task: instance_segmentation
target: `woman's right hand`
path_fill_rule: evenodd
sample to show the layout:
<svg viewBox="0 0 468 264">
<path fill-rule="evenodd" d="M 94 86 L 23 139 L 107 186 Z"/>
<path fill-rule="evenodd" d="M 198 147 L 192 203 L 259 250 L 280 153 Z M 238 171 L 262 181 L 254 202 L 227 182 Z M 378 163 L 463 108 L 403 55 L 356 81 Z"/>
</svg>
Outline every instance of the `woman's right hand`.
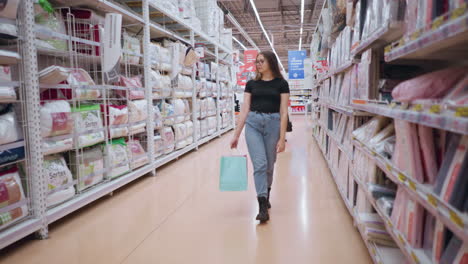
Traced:
<svg viewBox="0 0 468 264">
<path fill-rule="evenodd" d="M 238 145 L 238 142 L 239 138 L 235 136 L 234 136 L 232 140 L 231 141 L 230 145 L 231 149 L 236 149 Z"/>
</svg>

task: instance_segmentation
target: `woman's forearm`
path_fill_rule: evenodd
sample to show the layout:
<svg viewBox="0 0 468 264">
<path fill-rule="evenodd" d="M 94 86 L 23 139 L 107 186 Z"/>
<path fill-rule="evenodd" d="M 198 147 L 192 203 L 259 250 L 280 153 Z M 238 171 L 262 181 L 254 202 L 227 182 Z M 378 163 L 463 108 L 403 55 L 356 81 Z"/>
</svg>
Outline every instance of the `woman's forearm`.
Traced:
<svg viewBox="0 0 468 264">
<path fill-rule="evenodd" d="M 288 119 L 288 115 L 287 111 L 281 111 L 281 117 L 280 122 L 281 120 L 280 129 L 280 140 L 284 140 L 286 139 L 286 135 Z"/>
</svg>

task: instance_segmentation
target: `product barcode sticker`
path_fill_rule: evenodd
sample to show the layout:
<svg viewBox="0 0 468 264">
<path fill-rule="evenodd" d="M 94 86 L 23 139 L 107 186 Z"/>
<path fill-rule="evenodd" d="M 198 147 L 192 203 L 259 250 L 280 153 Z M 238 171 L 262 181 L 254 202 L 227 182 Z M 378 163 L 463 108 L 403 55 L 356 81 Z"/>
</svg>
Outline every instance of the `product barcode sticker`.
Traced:
<svg viewBox="0 0 468 264">
<path fill-rule="evenodd" d="M 435 197 L 431 194 L 428 194 L 427 197 L 428 202 L 432 205 L 432 206 L 437 207 L 437 201 Z"/>
<path fill-rule="evenodd" d="M 449 209 L 449 213 L 451 221 L 457 225 L 462 228 L 464 227 L 464 224 L 462 220 L 459 215 L 455 212 Z"/>
<path fill-rule="evenodd" d="M 401 173 L 398 173 L 398 179 L 402 182 L 404 183 L 406 180 L 406 176 Z"/>
<path fill-rule="evenodd" d="M 411 257 L 412 257 L 415 263 L 419 263 L 419 259 L 418 258 L 414 252 L 413 250 L 411 253 Z"/>
</svg>

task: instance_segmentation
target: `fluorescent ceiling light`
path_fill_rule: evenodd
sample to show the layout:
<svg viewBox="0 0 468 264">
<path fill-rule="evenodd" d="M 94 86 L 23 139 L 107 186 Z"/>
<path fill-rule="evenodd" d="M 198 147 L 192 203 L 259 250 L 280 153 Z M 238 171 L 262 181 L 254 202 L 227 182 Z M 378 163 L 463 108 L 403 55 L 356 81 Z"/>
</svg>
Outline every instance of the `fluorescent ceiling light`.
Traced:
<svg viewBox="0 0 468 264">
<path fill-rule="evenodd" d="M 250 0 L 250 2 L 252 6 L 255 13 L 256 17 L 263 32 L 272 49 L 273 53 L 275 54 L 280 65 L 284 72 L 284 67 L 271 41 L 268 34 L 267 33 L 260 18 L 259 14 L 255 5 L 254 0 Z"/>
<path fill-rule="evenodd" d="M 242 44 L 238 39 L 233 36 L 232 38 L 245 50 L 248 48 L 244 47 L 246 46 Z"/>
<path fill-rule="evenodd" d="M 302 37 L 303 31 L 304 15 L 304 0 L 301 0 L 301 8 L 300 12 L 301 16 L 301 21 L 300 34 L 299 45 L 299 49 L 297 50 L 301 50 L 302 46 Z"/>
</svg>

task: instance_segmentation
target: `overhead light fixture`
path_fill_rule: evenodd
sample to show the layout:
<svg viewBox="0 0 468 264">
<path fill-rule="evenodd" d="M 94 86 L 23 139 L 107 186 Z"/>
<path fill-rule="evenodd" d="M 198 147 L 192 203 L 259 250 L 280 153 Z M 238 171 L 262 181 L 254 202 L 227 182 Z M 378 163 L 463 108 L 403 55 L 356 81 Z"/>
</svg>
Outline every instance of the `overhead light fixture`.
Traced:
<svg viewBox="0 0 468 264">
<path fill-rule="evenodd" d="M 302 37 L 303 31 L 304 15 L 304 0 L 301 0 L 301 8 L 300 13 L 301 17 L 300 30 L 299 49 L 297 50 L 301 50 L 302 46 Z"/>
<path fill-rule="evenodd" d="M 233 36 L 232 38 L 245 50 L 248 48 L 244 47 L 246 46 L 242 44 L 238 39 Z"/>
<path fill-rule="evenodd" d="M 276 51 L 272 42 L 269 37 L 269 36 L 266 31 L 261 20 L 255 4 L 254 1 L 255 0 L 250 0 L 250 2 L 252 6 L 257 19 L 264 34 L 271 47 L 274 54 L 275 54 L 280 65 L 284 72 L 284 67 Z"/>
</svg>

